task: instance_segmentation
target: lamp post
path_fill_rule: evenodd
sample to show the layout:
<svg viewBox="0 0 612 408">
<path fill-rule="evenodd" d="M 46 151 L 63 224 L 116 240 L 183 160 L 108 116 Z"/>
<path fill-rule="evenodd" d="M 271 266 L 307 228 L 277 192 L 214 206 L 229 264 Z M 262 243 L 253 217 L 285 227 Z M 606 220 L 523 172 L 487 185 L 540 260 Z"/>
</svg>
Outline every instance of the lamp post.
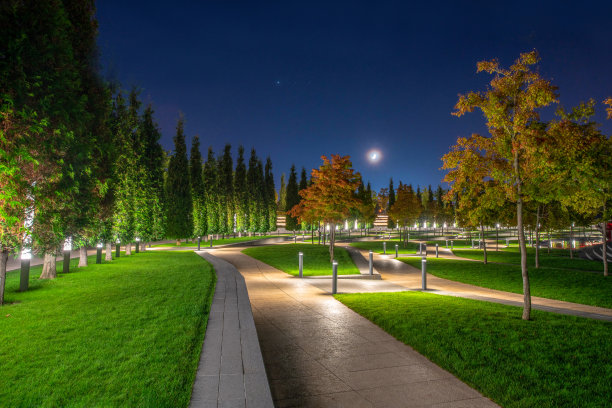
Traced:
<svg viewBox="0 0 612 408">
<path fill-rule="evenodd" d="M 426 262 L 427 262 L 425 257 L 423 257 L 422 260 L 422 290 L 426 290 L 427 289 L 426 274 Z"/>
<path fill-rule="evenodd" d="M 65 242 L 64 245 L 64 250 L 63 269 L 63 273 L 69 273 L 70 263 L 70 257 L 72 248 L 71 239 L 72 238 L 68 237 Z"/>
<path fill-rule="evenodd" d="M 20 282 L 20 292 L 27 291 L 29 284 L 29 276 L 31 257 L 31 248 L 24 248 L 21 254 L 21 259 Z"/>
<path fill-rule="evenodd" d="M 201 247 L 201 236 L 198 236 L 198 245 L 197 250 L 200 251 Z"/>
<path fill-rule="evenodd" d="M 373 252 L 371 249 L 369 252 L 369 273 L 371 277 L 373 274 Z"/>
<path fill-rule="evenodd" d="M 140 240 L 141 239 L 137 237 L 136 239 L 135 237 L 135 243 L 136 241 L 135 248 L 135 253 L 139 253 Z"/>
<path fill-rule="evenodd" d="M 103 247 L 102 243 L 98 243 L 96 247 L 96 264 L 101 264 L 102 252 L 102 247 Z"/>
<path fill-rule="evenodd" d="M 116 258 L 119 258 L 120 256 L 120 241 L 121 240 L 117 239 L 116 244 Z"/>
<path fill-rule="evenodd" d="M 299 277 L 302 278 L 303 276 L 303 252 L 299 252 Z"/>
<path fill-rule="evenodd" d="M 332 266 L 333 266 L 332 271 L 332 294 L 336 294 L 337 292 L 337 277 L 338 263 L 337 261 L 333 261 Z"/>
</svg>

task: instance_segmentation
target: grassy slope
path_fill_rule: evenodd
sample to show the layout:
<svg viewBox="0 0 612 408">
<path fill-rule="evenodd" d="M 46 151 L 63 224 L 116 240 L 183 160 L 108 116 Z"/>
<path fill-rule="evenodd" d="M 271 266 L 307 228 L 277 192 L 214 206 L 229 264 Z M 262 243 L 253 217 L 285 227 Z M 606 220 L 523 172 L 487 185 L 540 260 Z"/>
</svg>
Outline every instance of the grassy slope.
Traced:
<svg viewBox="0 0 612 408">
<path fill-rule="evenodd" d="M 7 300 L 13 303 L 0 307 L 0 401 L 3 406 L 188 406 L 216 278 L 210 264 L 193 253 L 177 252 L 147 252 L 100 265 L 91 264 L 96 258 L 90 257 L 90 267 L 76 268 L 77 260 L 73 260 L 72 271 L 52 281 L 38 281 L 41 267 L 34 267 L 31 272 L 30 291 L 23 293 L 18 292 L 18 271 L 9 273 L 7 281 Z"/>
<path fill-rule="evenodd" d="M 602 262 L 583 259 L 575 255 L 572 260 L 569 256 L 569 251 L 560 249 L 553 249 L 550 254 L 544 249 L 540 249 L 540 267 L 562 268 L 586 270 L 603 272 L 603 266 Z M 520 252 L 518 247 L 512 247 L 498 251 L 488 251 L 488 260 L 494 262 L 520 264 Z M 455 255 L 470 259 L 483 260 L 483 250 L 454 250 Z M 529 267 L 535 267 L 535 248 L 527 248 L 528 262 Z"/>
<path fill-rule="evenodd" d="M 287 244 L 281 245 L 254 247 L 243 250 L 243 253 L 259 260 L 287 273 L 296 276 L 299 274 L 298 263 L 298 254 L 300 251 L 304 253 L 304 276 L 331 275 L 332 271 L 332 267 L 329 261 L 329 251 L 327 246 L 307 244 Z M 359 274 L 359 270 L 355 265 L 346 249 L 337 247 L 335 249 L 335 260 L 338 261 L 338 274 Z"/>
<path fill-rule="evenodd" d="M 541 297 L 603 307 L 612 308 L 612 280 L 591 272 L 564 270 L 552 268 L 545 268 L 535 269 L 531 268 L 529 272 L 531 291 L 532 296 Z M 430 257 L 427 263 L 427 272 L 442 278 L 488 288 L 517 293 L 522 293 L 522 279 L 520 265 L 510 265 L 490 263 L 486 265 L 479 262 L 444 259 L 437 259 Z M 400 260 L 420 269 L 422 261 L 418 258 L 401 258 Z"/>
<path fill-rule="evenodd" d="M 612 352 L 612 323 L 536 311 L 532 311 L 533 321 L 521 321 L 521 308 L 466 299 L 415 292 L 336 295 L 338 299 L 357 312 L 369 319 L 400 340 L 409 345 L 504 407 L 607 407 L 612 399 L 612 389 L 609 384 L 612 373 L 608 358 Z"/>
</svg>

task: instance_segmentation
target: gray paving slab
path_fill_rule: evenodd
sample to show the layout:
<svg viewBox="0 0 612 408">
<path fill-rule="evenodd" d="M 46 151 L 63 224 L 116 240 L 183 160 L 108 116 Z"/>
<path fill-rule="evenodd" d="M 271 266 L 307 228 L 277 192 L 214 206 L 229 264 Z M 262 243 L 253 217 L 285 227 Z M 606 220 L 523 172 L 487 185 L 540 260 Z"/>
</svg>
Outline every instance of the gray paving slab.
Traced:
<svg viewBox="0 0 612 408">
<path fill-rule="evenodd" d="M 265 408 L 274 407 L 260 348 L 247 290 L 243 278 L 233 265 L 202 251 L 197 253 L 213 264 L 217 275 L 217 283 L 195 380 L 193 387 L 190 407 L 244 407 Z"/>
</svg>

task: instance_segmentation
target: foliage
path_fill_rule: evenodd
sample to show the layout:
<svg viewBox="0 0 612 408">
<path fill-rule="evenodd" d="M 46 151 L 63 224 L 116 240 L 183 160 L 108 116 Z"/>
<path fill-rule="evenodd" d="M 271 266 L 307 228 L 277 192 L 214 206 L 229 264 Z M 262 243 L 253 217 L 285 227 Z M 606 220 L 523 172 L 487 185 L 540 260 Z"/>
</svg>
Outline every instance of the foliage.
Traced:
<svg viewBox="0 0 612 408">
<path fill-rule="evenodd" d="M 177 124 L 177 132 L 173 139 L 175 148 L 169 163 L 166 188 L 167 212 L 167 224 L 166 228 L 167 236 L 179 239 L 182 238 L 190 238 L 193 234 L 193 219 L 192 221 L 193 208 L 189 175 L 189 169 L 187 157 L 187 151 L 183 129 L 184 121 L 182 117 L 180 117 Z"/>
<path fill-rule="evenodd" d="M 204 236 L 207 232 L 207 219 L 205 203 L 205 195 L 202 175 L 203 171 L 202 160 L 200 150 L 200 146 L 199 137 L 196 135 L 193 140 L 191 150 L 189 165 L 191 188 L 193 207 L 193 214 L 194 236 Z"/>
<path fill-rule="evenodd" d="M 248 223 L 249 219 L 248 214 L 249 208 L 247 190 L 247 172 L 244 160 L 244 147 L 240 146 L 238 150 L 238 157 L 234 177 L 235 210 L 236 218 L 236 227 L 238 232 L 244 232 L 249 230 L 249 225 Z"/>
<path fill-rule="evenodd" d="M 403 227 L 404 229 L 416 221 L 421 213 L 421 205 L 413 190 L 411 185 L 405 185 L 400 182 L 397 191 L 397 198 L 394 204 L 389 208 L 389 215 L 395 220 L 399 220 L 399 225 Z"/>
<path fill-rule="evenodd" d="M 295 165 L 291 166 L 290 173 L 286 190 L 286 205 L 285 209 L 286 213 L 286 229 L 290 231 L 294 231 L 298 229 L 299 225 L 298 220 L 296 216 L 292 216 L 291 209 L 300 203 L 300 191 L 298 188 L 297 175 Z"/>
<path fill-rule="evenodd" d="M 218 185 L 218 171 L 217 162 L 211 147 L 208 147 L 207 159 L 204 166 L 203 175 L 203 182 L 205 190 L 205 212 L 207 219 L 207 233 L 212 234 L 219 233 L 219 199 L 217 187 Z"/>
<path fill-rule="evenodd" d="M 612 323 L 538 311 L 534 311 L 534 322 L 524 322 L 517 318 L 518 311 L 516 307 L 468 299 L 414 292 L 397 293 L 353 294 L 337 295 L 336 298 L 358 313 L 364 316 L 441 367 L 504 407 L 564 406 L 601 407 L 609 405 L 612 394 L 607 380 L 612 374 L 612 368 L 602 356 L 612 351 L 609 340 Z"/>
<path fill-rule="evenodd" d="M 387 212 L 389 211 L 391 207 L 395 204 L 396 200 L 396 194 L 393 183 L 393 179 L 391 177 L 389 184 L 389 190 L 388 207 L 386 208 Z M 397 219 L 393 217 L 389 217 L 387 225 L 388 228 L 394 228 L 398 225 L 396 225 L 396 221 Z"/>
<path fill-rule="evenodd" d="M 272 169 L 272 163 L 270 157 L 266 159 L 264 179 L 265 189 L 265 196 L 266 218 L 267 221 L 266 226 L 266 231 L 272 231 L 277 229 L 276 222 L 277 215 L 276 208 L 276 192 L 274 183 L 274 179 Z"/>
</svg>

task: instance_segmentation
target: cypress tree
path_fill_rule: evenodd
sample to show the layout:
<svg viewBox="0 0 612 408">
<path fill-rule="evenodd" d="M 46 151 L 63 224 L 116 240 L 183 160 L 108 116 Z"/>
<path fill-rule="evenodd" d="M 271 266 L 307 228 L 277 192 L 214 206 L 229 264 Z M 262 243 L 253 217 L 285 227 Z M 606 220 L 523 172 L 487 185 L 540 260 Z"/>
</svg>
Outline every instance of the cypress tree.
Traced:
<svg viewBox="0 0 612 408">
<path fill-rule="evenodd" d="M 147 199 L 147 210 L 150 215 L 151 221 L 151 227 L 150 236 L 141 237 L 146 240 L 151 239 L 162 239 L 165 235 L 164 178 L 164 171 L 165 153 L 159 141 L 161 137 L 161 133 L 153 118 L 154 112 L 152 106 L 148 105 L 143 114 L 141 123 L 142 153 L 141 162 L 144 169 L 147 185 L 148 196 Z"/>
<path fill-rule="evenodd" d="M 203 179 L 205 194 L 205 209 L 207 220 L 207 234 L 212 234 L 219 233 L 219 223 L 218 210 L 219 202 L 217 185 L 218 185 L 217 165 L 213 150 L 210 146 L 208 149 L 207 160 L 204 166 L 203 175 Z"/>
<path fill-rule="evenodd" d="M 300 203 L 300 197 L 298 193 L 297 174 L 296 175 L 295 165 L 292 165 L 288 181 L 287 187 L 286 200 L 286 204 L 285 211 L 289 211 L 296 205 Z M 287 214 L 286 219 L 286 229 L 292 231 L 297 230 L 299 225 L 297 220 L 298 219 Z"/>
<path fill-rule="evenodd" d="M 203 172 L 202 159 L 200 149 L 199 137 L 196 135 L 193 140 L 191 149 L 189 166 L 193 208 L 193 216 L 194 236 L 204 236 L 207 232 L 207 221 L 205 201 L 205 195 L 203 179 Z"/>
<path fill-rule="evenodd" d="M 190 238 L 193 234 L 193 226 L 192 213 L 193 209 L 191 195 L 191 190 L 189 176 L 189 170 L 184 132 L 184 120 L 182 116 L 178 119 L 176 136 L 173 138 L 174 144 L 174 153 L 170 159 L 168 170 L 168 176 L 166 182 L 167 212 L 167 236 L 177 239 L 177 243 L 183 238 Z"/>
<path fill-rule="evenodd" d="M 394 205 L 396 200 L 394 187 L 392 178 L 390 178 L 389 189 L 389 194 L 388 207 L 387 211 Z M 389 227 L 387 228 L 395 228 L 395 220 L 394 220 L 390 217 L 389 217 L 387 226 Z"/>
<path fill-rule="evenodd" d="M 281 177 L 279 194 L 278 203 L 278 210 L 284 212 L 286 207 L 286 181 L 285 183 L 286 175 L 282 172 Z"/>
<path fill-rule="evenodd" d="M 248 206 L 247 177 L 247 172 L 244 160 L 244 147 L 240 146 L 238 150 L 238 157 L 234 177 L 234 190 L 235 202 L 236 224 L 237 231 L 243 232 L 248 231 L 249 227 Z"/>
<path fill-rule="evenodd" d="M 258 158 L 256 169 L 257 180 L 256 185 L 256 208 L 257 226 L 258 224 L 257 232 L 266 232 L 268 227 L 268 214 L 266 206 L 266 195 L 265 197 L 266 190 L 264 174 L 264 167 L 262 161 Z"/>
<path fill-rule="evenodd" d="M 306 169 L 303 167 L 301 171 L 300 181 L 299 183 L 298 190 L 300 191 L 306 189 L 308 186 L 308 179 Z"/>
<path fill-rule="evenodd" d="M 263 195 L 262 186 L 263 188 L 261 163 L 256 154 L 255 149 L 252 149 L 247 174 L 249 213 L 249 231 L 254 232 L 260 232 L 262 225 L 262 219 L 261 215 L 263 206 Z"/>
<path fill-rule="evenodd" d="M 265 176 L 264 174 L 266 204 L 267 220 L 267 226 L 266 231 L 272 231 L 276 230 L 276 192 L 275 188 L 273 175 L 272 170 L 272 163 L 270 157 L 267 157 L 265 167 Z"/>
<path fill-rule="evenodd" d="M 234 228 L 234 204 L 233 177 L 233 161 L 231 155 L 231 145 L 226 143 L 223 154 L 218 161 L 218 173 L 219 213 L 220 233 L 225 234 L 229 234 L 233 232 Z"/>
</svg>

